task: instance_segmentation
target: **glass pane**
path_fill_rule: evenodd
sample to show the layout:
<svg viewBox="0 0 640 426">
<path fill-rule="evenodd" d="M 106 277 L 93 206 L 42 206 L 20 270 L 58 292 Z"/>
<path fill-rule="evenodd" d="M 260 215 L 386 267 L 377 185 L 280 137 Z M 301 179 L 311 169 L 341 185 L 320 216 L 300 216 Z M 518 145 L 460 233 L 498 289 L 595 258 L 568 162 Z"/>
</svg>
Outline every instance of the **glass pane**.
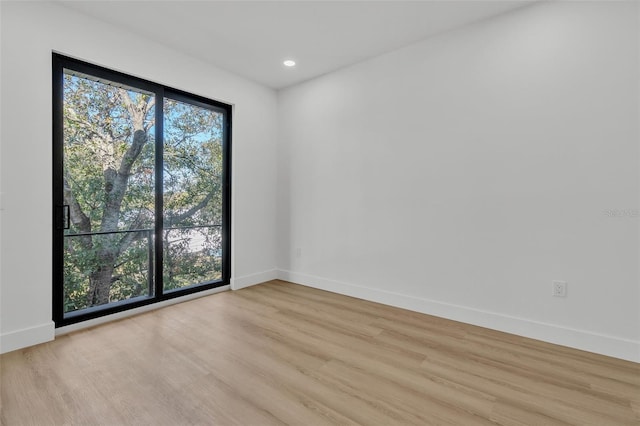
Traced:
<svg viewBox="0 0 640 426">
<path fill-rule="evenodd" d="M 153 294 L 153 244 L 154 240 L 152 231 L 139 231 L 132 242 L 125 247 L 122 251 L 118 250 L 118 254 L 115 260 L 109 257 L 111 252 L 117 247 L 121 245 L 120 241 L 125 234 L 112 233 L 108 234 L 94 234 L 90 236 L 65 235 L 65 252 L 70 255 L 65 256 L 64 270 L 65 280 L 65 301 L 64 311 L 69 312 L 83 309 L 92 306 L 88 301 L 88 296 L 93 280 L 99 280 L 97 274 L 101 273 L 110 281 L 109 292 L 109 301 L 114 302 Z M 87 249 L 87 241 L 82 241 L 91 238 L 91 248 Z"/>
<path fill-rule="evenodd" d="M 140 297 L 152 296 L 153 269 L 154 187 L 154 114 L 155 97 L 151 94 L 65 70 L 64 79 L 64 203 L 68 206 L 70 227 L 65 233 L 64 288 L 64 313 Z"/>
<path fill-rule="evenodd" d="M 170 99 L 164 101 L 164 233 L 163 237 L 164 289 L 169 290 L 221 279 L 222 239 L 221 235 L 222 211 L 222 155 L 223 113 Z"/>
</svg>

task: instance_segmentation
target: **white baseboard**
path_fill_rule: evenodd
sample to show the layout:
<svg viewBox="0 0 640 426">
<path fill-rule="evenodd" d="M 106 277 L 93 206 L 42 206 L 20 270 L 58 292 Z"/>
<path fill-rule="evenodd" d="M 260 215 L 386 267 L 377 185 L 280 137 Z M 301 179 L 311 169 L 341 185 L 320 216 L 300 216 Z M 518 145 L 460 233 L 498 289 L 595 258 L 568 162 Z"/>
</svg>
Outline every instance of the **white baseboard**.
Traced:
<svg viewBox="0 0 640 426">
<path fill-rule="evenodd" d="M 270 270 L 257 273 L 234 278 L 231 279 L 231 290 L 237 290 L 254 285 L 262 283 L 268 281 L 273 280 L 278 278 L 279 274 L 277 269 Z"/>
<path fill-rule="evenodd" d="M 10 332 L 0 335 L 0 353 L 5 353 L 53 340 L 55 335 L 55 325 L 53 321 L 52 321 L 36 326 Z"/>
<path fill-rule="evenodd" d="M 453 320 L 573 348 L 640 363 L 640 342 L 628 339 L 594 333 L 497 313 L 415 297 L 383 290 L 370 288 L 285 270 L 278 270 L 278 278 L 290 282 L 383 304 Z"/>
</svg>

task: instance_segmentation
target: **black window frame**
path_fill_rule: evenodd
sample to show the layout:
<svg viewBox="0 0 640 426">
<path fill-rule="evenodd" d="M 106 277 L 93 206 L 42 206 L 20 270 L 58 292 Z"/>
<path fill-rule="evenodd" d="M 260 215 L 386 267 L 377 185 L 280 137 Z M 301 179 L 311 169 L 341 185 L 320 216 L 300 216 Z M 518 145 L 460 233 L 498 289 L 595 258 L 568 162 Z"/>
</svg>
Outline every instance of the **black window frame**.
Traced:
<svg viewBox="0 0 640 426">
<path fill-rule="evenodd" d="M 52 115 L 53 124 L 52 150 L 53 171 L 52 182 L 53 205 L 52 224 L 53 236 L 52 253 L 53 269 L 52 290 L 52 313 L 56 328 L 116 313 L 231 284 L 231 150 L 232 106 L 206 97 L 184 91 L 53 52 L 52 57 L 52 98 L 53 102 Z M 64 251 L 64 232 L 57 224 L 60 220 L 60 210 L 64 204 L 63 191 L 63 176 L 64 136 L 63 128 L 64 76 L 65 69 L 130 87 L 153 93 L 156 97 L 156 105 L 162 105 L 165 98 L 179 101 L 224 113 L 222 145 L 223 166 L 222 205 L 222 279 L 197 284 L 181 289 L 163 290 L 163 248 L 162 244 L 163 216 L 163 107 L 155 107 L 155 180 L 156 184 L 155 193 L 154 295 L 116 302 L 101 306 L 87 308 L 64 316 L 64 273 L 63 269 Z"/>
</svg>

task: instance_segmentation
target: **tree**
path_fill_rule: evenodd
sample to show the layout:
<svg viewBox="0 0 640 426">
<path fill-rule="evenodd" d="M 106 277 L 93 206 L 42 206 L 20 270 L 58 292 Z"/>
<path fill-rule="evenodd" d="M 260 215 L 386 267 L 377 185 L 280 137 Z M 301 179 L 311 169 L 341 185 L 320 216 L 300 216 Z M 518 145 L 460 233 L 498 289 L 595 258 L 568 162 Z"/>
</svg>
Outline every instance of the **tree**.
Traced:
<svg viewBox="0 0 640 426">
<path fill-rule="evenodd" d="M 65 310 L 76 310 L 144 294 L 150 277 L 149 260 L 155 217 L 155 116 L 156 100 L 153 95 L 71 74 L 65 74 L 64 87 L 64 200 L 70 211 L 71 231 L 65 241 Z M 222 116 L 214 111 L 167 99 L 162 106 L 164 114 L 163 178 L 164 192 L 164 255 L 166 260 L 165 287 L 178 287 L 195 282 L 212 267 L 206 253 L 220 245 L 209 225 L 221 223 Z M 194 235 L 202 239 L 201 250 L 193 250 Z M 185 276 L 196 281 L 187 282 Z"/>
</svg>

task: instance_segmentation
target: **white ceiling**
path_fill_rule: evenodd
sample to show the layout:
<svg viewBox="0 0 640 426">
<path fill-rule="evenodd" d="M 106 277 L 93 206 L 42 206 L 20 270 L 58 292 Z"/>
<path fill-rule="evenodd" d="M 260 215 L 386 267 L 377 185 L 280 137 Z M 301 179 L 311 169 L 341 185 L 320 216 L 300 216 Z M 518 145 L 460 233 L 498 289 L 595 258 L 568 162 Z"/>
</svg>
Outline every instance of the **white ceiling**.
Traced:
<svg viewBox="0 0 640 426">
<path fill-rule="evenodd" d="M 460 1 L 456 0 L 438 1 L 201 1 L 88 1 L 61 1 L 65 6 L 134 32 L 242 76 L 276 89 L 292 85 L 418 41 L 437 33 L 527 5 L 532 1 Z M 282 63 L 285 58 L 292 58 L 299 64 L 294 68 L 285 68 Z"/>
</svg>

